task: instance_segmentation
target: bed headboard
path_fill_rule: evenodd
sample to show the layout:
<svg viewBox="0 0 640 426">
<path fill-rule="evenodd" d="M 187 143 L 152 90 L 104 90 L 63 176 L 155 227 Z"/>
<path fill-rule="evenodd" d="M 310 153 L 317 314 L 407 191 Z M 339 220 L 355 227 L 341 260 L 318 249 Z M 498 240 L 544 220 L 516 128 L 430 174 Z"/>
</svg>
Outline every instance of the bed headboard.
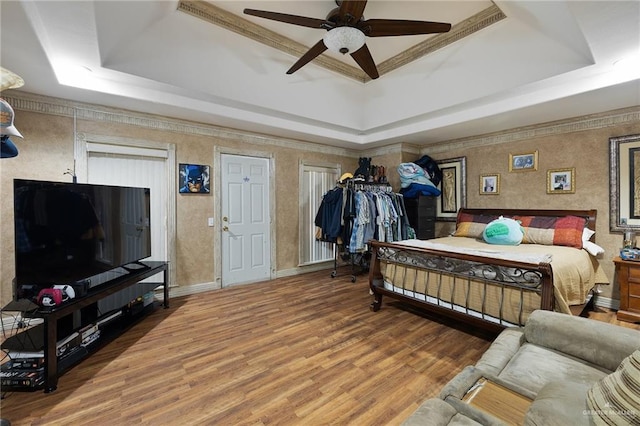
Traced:
<svg viewBox="0 0 640 426">
<path fill-rule="evenodd" d="M 597 209 L 585 210 L 555 210 L 533 209 L 512 209 L 490 208 L 460 208 L 458 215 L 462 212 L 474 215 L 496 215 L 513 216 L 517 215 L 526 216 L 550 216 L 554 217 L 573 216 L 584 217 L 586 220 L 586 226 L 591 230 L 596 231 Z M 458 224 L 458 218 L 455 223 Z"/>
</svg>

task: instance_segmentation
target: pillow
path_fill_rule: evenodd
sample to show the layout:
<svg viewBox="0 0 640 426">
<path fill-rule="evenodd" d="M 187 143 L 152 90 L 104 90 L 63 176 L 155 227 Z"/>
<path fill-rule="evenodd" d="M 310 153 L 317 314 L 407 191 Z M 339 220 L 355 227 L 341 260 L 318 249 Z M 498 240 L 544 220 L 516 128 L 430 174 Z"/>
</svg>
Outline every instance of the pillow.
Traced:
<svg viewBox="0 0 640 426">
<path fill-rule="evenodd" d="M 600 246 L 590 241 L 583 241 L 583 248 L 593 256 L 597 256 L 604 253 L 605 250 Z"/>
<path fill-rule="evenodd" d="M 583 243 L 590 240 L 593 235 L 595 235 L 595 231 L 594 231 L 590 229 L 585 226 L 585 227 L 583 230 L 582 239 Z"/>
<path fill-rule="evenodd" d="M 522 242 L 524 234 L 519 222 L 513 219 L 501 217 L 489 223 L 485 228 L 483 232 L 483 237 L 484 241 L 490 244 L 511 245 L 518 245 Z"/>
<path fill-rule="evenodd" d="M 556 217 L 536 216 L 514 216 L 515 219 L 520 221 L 524 230 L 524 235 L 522 243 L 531 244 L 556 245 L 574 247 L 580 249 L 583 247 L 583 234 L 586 223 L 586 219 L 581 217 L 573 216 Z"/>
<path fill-rule="evenodd" d="M 489 215 L 475 215 L 463 212 L 459 212 L 457 220 L 457 226 L 453 236 L 459 237 L 482 238 L 484 230 L 487 224 L 496 219 L 499 216 Z"/>
<path fill-rule="evenodd" d="M 587 413 L 596 425 L 627 425 L 640 423 L 640 350 L 637 350 L 624 359 L 614 373 L 609 374 L 594 384 L 587 393 Z"/>
</svg>

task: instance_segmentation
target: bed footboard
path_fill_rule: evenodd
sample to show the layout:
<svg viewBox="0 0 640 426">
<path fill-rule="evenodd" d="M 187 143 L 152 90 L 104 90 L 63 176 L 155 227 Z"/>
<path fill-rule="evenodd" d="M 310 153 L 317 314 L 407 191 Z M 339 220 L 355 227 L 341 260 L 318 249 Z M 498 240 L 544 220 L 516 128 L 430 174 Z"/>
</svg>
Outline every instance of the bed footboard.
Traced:
<svg viewBox="0 0 640 426">
<path fill-rule="evenodd" d="M 554 296 L 551 266 L 547 263 L 532 264 L 410 246 L 372 241 L 372 257 L 369 278 L 370 287 L 374 300 L 369 309 L 376 312 L 381 308 L 383 294 L 436 313 L 492 330 L 499 330 L 505 327 L 524 325 L 529 313 L 536 309 L 553 310 Z"/>
</svg>

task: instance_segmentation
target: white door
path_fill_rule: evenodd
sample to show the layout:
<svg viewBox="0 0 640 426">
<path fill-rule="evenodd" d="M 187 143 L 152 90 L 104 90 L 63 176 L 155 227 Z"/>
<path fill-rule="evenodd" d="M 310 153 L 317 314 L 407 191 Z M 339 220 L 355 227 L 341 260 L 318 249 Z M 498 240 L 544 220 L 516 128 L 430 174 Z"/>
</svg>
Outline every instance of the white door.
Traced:
<svg viewBox="0 0 640 426">
<path fill-rule="evenodd" d="M 222 216 L 221 229 L 222 235 L 221 240 L 222 286 L 269 279 L 271 268 L 270 212 L 269 179 L 269 159 L 234 155 L 221 154 L 221 212 Z"/>
</svg>

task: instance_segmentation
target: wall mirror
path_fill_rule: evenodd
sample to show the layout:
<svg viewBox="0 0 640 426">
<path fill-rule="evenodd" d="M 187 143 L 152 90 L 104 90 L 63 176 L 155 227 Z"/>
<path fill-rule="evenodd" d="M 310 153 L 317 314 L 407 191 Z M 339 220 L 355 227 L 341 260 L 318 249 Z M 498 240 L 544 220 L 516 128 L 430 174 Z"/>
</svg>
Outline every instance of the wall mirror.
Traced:
<svg viewBox="0 0 640 426">
<path fill-rule="evenodd" d="M 629 229 L 640 230 L 640 134 L 610 138 L 610 232 L 622 232 Z"/>
</svg>

